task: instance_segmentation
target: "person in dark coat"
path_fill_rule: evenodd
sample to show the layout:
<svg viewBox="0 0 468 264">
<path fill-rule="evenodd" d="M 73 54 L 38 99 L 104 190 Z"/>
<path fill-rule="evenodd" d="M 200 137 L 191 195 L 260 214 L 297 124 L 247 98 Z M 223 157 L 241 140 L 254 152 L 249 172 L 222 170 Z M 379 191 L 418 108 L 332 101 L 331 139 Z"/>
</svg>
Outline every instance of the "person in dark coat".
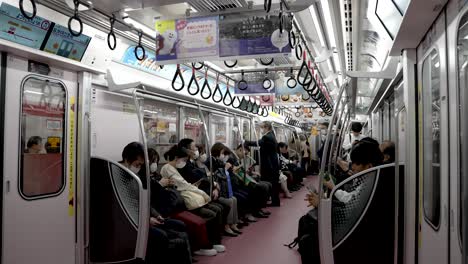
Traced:
<svg viewBox="0 0 468 264">
<path fill-rule="evenodd" d="M 255 146 L 258 144 L 260 147 L 260 171 L 262 180 L 270 182 L 272 185 L 272 192 L 271 196 L 272 202 L 271 206 L 280 206 L 280 200 L 279 196 L 280 188 L 280 184 L 279 180 L 280 174 L 280 166 L 279 162 L 277 148 L 278 150 L 278 144 L 272 128 L 272 123 L 265 121 L 260 124 L 261 133 L 263 134 L 262 138 L 258 141 L 246 141 L 244 145 L 251 146 Z"/>
</svg>

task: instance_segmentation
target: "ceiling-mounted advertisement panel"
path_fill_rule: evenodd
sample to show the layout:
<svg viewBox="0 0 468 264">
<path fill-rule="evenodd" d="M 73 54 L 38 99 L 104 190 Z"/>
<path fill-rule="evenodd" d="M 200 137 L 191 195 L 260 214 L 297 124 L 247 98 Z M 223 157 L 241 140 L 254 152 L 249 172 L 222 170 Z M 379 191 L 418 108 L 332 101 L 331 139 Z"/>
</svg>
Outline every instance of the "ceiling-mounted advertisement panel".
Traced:
<svg viewBox="0 0 468 264">
<path fill-rule="evenodd" d="M 53 29 L 43 49 L 44 51 L 77 61 L 81 61 L 82 58 L 92 38 L 82 34 L 77 37 L 71 35 L 67 27 L 55 24 Z"/>
<path fill-rule="evenodd" d="M 0 38 L 8 40 L 31 48 L 40 49 L 43 42 L 51 26 L 51 22 L 36 15 L 32 21 L 24 17 L 21 13 L 19 9 L 6 3 L 2 3 L 0 7 Z"/>
<path fill-rule="evenodd" d="M 218 50 L 218 16 L 211 17 L 206 17 L 171 20 L 162 20 L 156 22 L 156 29 L 157 33 L 156 42 L 156 60 L 164 62 L 200 58 L 213 57 L 217 57 L 219 53 Z"/>
<path fill-rule="evenodd" d="M 249 16 L 236 14 L 220 16 L 219 22 L 220 48 L 220 57 L 248 56 L 257 55 L 291 53 L 291 48 L 288 44 L 288 33 L 292 27 L 291 21 L 287 16 L 283 16 L 282 33 L 280 29 L 280 20 L 278 16 Z"/>
<path fill-rule="evenodd" d="M 283 78 L 279 78 L 276 82 L 277 86 L 276 93 L 276 100 L 275 104 L 282 105 L 292 105 L 290 104 L 297 105 L 310 104 L 310 97 L 300 84 L 296 83 L 296 85 L 291 88 L 287 86 L 288 80 L 291 84 L 291 81 L 289 81 L 289 77 L 285 77 Z"/>
<path fill-rule="evenodd" d="M 288 32 L 292 29 L 291 19 L 285 15 L 281 20 L 278 15 L 270 16 L 250 16 L 238 14 L 228 15 L 157 21 L 155 27 L 157 32 L 156 43 L 156 59 L 159 64 L 168 64 L 214 60 L 224 60 L 232 58 L 239 59 L 246 58 L 273 57 L 291 54 L 291 49 L 289 42 L 289 36 Z"/>
</svg>

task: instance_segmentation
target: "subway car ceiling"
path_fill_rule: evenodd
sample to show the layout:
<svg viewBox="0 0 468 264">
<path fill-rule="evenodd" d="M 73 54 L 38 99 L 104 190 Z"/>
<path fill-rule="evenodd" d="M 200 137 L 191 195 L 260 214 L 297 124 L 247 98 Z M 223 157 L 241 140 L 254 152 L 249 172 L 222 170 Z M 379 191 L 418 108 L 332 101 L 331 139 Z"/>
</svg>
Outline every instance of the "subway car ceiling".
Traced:
<svg viewBox="0 0 468 264">
<path fill-rule="evenodd" d="M 73 61 L 32 48 L 15 45 L 8 40 L 0 39 L 0 50 L 26 57 L 32 60 L 51 61 L 51 65 L 74 70 L 91 72 L 93 85 L 114 92 L 132 94 L 135 88 L 150 97 L 169 100 L 174 97 L 179 104 L 193 105 L 246 116 L 255 116 L 302 128 L 323 119 L 329 119 L 336 108 L 341 109 L 345 104 L 353 119 L 367 121 L 370 113 L 379 106 L 379 99 L 401 74 L 400 51 L 406 48 L 416 48 L 423 33 L 427 31 L 447 1 L 393 1 L 364 0 L 360 1 L 344 0 L 339 1 L 287 0 L 227 0 L 151 1 L 147 0 L 129 1 L 109 1 L 43 0 L 38 3 L 31 1 L 22 1 L 21 9 L 26 12 L 25 17 L 35 16 L 65 26 L 76 35 L 82 34 L 89 37 L 89 42 L 82 57 Z M 243 54 L 239 56 L 204 56 L 158 60 L 154 54 L 165 48 L 157 34 L 158 21 L 216 17 L 215 21 L 222 23 L 237 14 L 247 18 L 242 22 L 260 19 L 283 22 L 273 25 L 279 28 L 280 40 L 287 39 L 287 46 L 278 42 L 280 53 L 271 54 Z M 261 83 L 266 92 L 252 95 L 229 93 L 232 88 L 238 92 L 244 84 L 247 88 L 249 83 Z M 304 89 L 295 94 L 279 93 L 281 83 L 286 83 L 289 89 L 299 86 Z M 17 7 L 19 1 L 5 0 L 2 5 L 8 4 Z"/>
</svg>

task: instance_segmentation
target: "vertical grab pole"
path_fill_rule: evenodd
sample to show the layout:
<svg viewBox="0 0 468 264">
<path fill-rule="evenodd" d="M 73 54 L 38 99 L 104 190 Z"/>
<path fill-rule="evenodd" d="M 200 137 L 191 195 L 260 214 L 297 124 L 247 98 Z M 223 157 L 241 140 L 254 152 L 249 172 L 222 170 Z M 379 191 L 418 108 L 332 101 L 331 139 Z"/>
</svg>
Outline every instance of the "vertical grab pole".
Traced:
<svg viewBox="0 0 468 264">
<path fill-rule="evenodd" d="M 210 149 L 211 144 L 210 139 L 210 137 L 206 123 L 200 104 L 196 100 L 194 101 L 198 108 L 199 114 L 202 121 L 205 133 L 206 145 L 206 152 L 208 153 Z M 210 177 L 210 197 L 212 196 L 213 190 L 213 178 L 212 159 L 211 155 L 209 155 L 210 167 L 210 174 L 209 179 Z"/>
<path fill-rule="evenodd" d="M 331 162 L 333 158 L 334 149 L 335 147 L 339 147 L 339 145 L 337 146 L 335 146 L 336 140 L 336 136 L 338 128 L 338 127 L 342 121 L 342 119 L 344 112 L 348 111 L 344 105 L 343 107 L 340 114 L 339 118 L 337 120 L 337 129 L 336 129 L 334 134 L 333 135 L 332 145 L 331 146 L 330 157 L 329 159 L 330 161 L 328 165 L 328 172 L 331 172 L 332 162 Z M 337 154 L 338 156 L 338 152 L 336 152 Z M 341 137 L 341 132 L 340 135 Z"/>
<path fill-rule="evenodd" d="M 242 128 L 241 130 L 242 125 L 242 121 L 240 116 L 239 115 L 239 120 L 237 124 L 237 125 L 239 132 L 239 136 L 242 147 L 242 151 L 244 151 L 244 147 L 243 142 L 244 142 L 243 133 Z M 247 170 L 246 167 L 246 157 L 244 154 L 243 159 L 244 175 L 243 179 L 245 184 Z M 236 121 L 236 115 L 234 115 L 234 120 Z M 235 149 L 238 146 L 234 146 Z M 236 122 L 234 123 L 236 124 Z M 240 123 L 241 125 L 239 125 Z M 235 155 L 235 152 L 234 153 Z"/>
<path fill-rule="evenodd" d="M 345 82 L 341 87 L 338 95 L 337 102 L 333 111 L 331 122 L 330 121 L 324 148 L 322 155 L 321 165 L 320 169 L 319 186 L 319 195 L 318 216 L 319 222 L 318 220 L 319 231 L 322 228 L 326 228 L 327 224 L 323 223 L 322 220 L 321 215 L 328 215 L 322 205 L 324 204 L 323 197 L 324 193 L 323 186 L 323 180 L 325 170 L 326 162 L 326 158 L 328 154 L 328 148 L 330 140 L 333 125 L 337 115 L 343 94 L 345 89 L 349 84 L 349 82 Z M 326 261 L 329 261 L 328 256 L 333 256 L 332 252 L 324 252 L 332 248 L 331 245 L 327 245 L 327 248 L 323 243 L 319 243 L 320 254 L 322 263 L 329 263 Z M 319 232 L 319 241 L 331 241 L 331 238 L 326 238 L 322 237 L 324 232 Z"/>
<path fill-rule="evenodd" d="M 260 168 L 261 166 L 261 158 L 260 147 L 258 141 L 259 140 L 257 132 L 255 126 L 255 118 L 252 118 L 252 124 L 255 138 L 258 150 L 258 161 Z"/>
<path fill-rule="evenodd" d="M 140 131 L 144 147 L 145 166 L 146 176 L 146 191 L 147 197 L 144 197 L 143 202 L 140 202 L 140 204 L 147 202 L 147 208 L 141 208 L 146 210 L 146 212 L 143 212 L 143 216 L 148 216 L 146 217 L 140 217 L 139 222 L 139 232 L 141 229 L 142 233 L 138 232 L 139 236 L 137 242 L 137 250 L 136 255 L 141 258 L 145 260 L 146 253 L 147 241 L 149 233 L 149 229 L 150 209 L 150 180 L 149 159 L 147 143 L 146 135 L 144 127 L 144 123 L 143 118 L 141 112 L 141 108 L 139 100 L 137 96 L 138 91 L 136 88 L 133 92 L 133 98 L 135 106 L 135 111 L 137 115 L 139 123 Z"/>
<path fill-rule="evenodd" d="M 345 128 L 344 132 L 346 133 L 340 133 L 340 136 L 338 140 L 339 144 L 339 146 L 342 146 L 343 144 L 345 134 L 346 136 L 349 132 L 350 112 L 348 111 L 346 116 L 345 119 L 344 125 L 343 127 Z M 341 157 L 342 155 L 343 149 L 344 148 L 340 147 L 338 155 L 337 155 L 335 160 L 335 164 L 337 163 L 338 157 Z"/>
</svg>

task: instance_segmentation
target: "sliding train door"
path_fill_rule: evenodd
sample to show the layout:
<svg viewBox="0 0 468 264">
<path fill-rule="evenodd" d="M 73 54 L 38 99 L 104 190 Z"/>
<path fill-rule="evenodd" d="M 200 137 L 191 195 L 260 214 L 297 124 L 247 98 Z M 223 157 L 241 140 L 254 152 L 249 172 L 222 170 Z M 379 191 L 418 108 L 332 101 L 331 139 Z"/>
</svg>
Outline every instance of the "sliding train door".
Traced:
<svg viewBox="0 0 468 264">
<path fill-rule="evenodd" d="M 6 89 L 4 144 L 3 195 L 4 206 L 3 213 L 3 242 L 2 263 L 11 264 L 43 263 L 52 264 L 70 264 L 75 263 L 75 177 L 75 112 L 77 73 L 37 64 L 19 57 L 8 56 L 6 67 Z"/>
<path fill-rule="evenodd" d="M 448 196 L 449 172 L 448 153 L 449 147 L 448 132 L 447 64 L 445 12 L 442 12 L 417 49 L 418 67 L 418 100 L 419 114 L 418 118 L 419 124 L 418 134 L 419 184 L 419 246 L 418 255 L 419 263 L 429 264 L 434 263 L 447 263 L 449 254 L 449 219 L 448 215 L 449 205 Z"/>
</svg>

